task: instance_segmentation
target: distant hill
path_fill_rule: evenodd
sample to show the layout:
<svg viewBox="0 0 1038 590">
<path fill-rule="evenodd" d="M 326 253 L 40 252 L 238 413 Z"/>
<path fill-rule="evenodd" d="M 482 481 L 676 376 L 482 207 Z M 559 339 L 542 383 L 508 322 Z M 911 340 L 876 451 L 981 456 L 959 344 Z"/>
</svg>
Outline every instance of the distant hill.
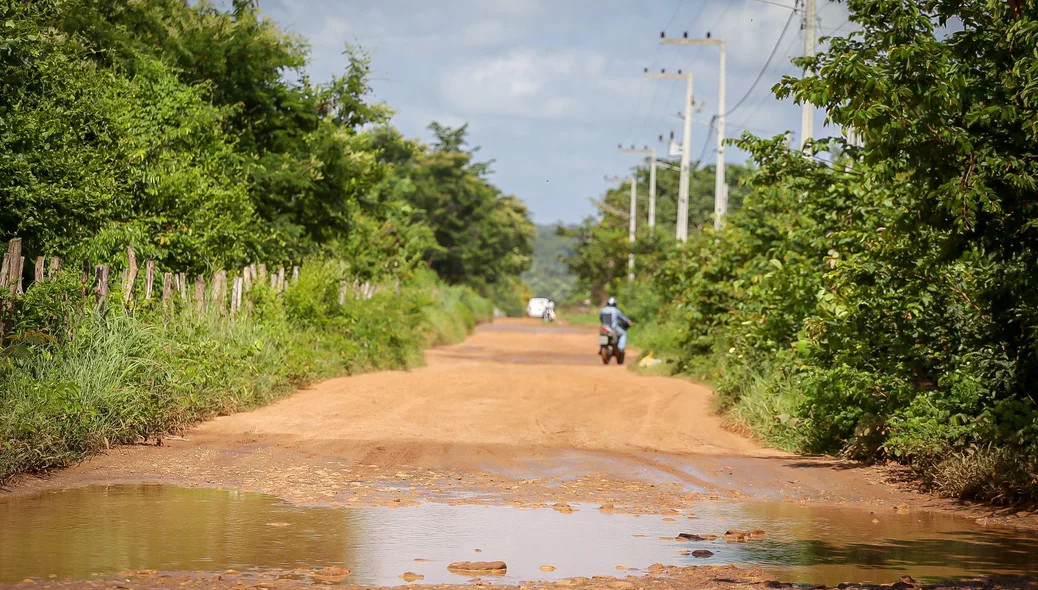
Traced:
<svg viewBox="0 0 1038 590">
<path fill-rule="evenodd" d="M 556 234 L 557 224 L 537 226 L 537 236 L 534 246 L 532 268 L 522 275 L 523 282 L 530 287 L 531 294 L 536 297 L 549 297 L 560 303 L 566 301 L 574 289 L 576 277 L 570 273 L 569 268 L 559 259 L 573 253 L 573 242 L 571 238 L 561 237 Z"/>
</svg>

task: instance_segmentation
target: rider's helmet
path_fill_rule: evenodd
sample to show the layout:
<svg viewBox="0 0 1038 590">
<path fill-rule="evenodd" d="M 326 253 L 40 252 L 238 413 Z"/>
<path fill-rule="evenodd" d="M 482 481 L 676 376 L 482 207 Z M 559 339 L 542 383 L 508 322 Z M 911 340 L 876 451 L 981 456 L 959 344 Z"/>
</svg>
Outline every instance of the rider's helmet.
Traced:
<svg viewBox="0 0 1038 590">
<path fill-rule="evenodd" d="M 617 299 L 614 297 L 609 297 L 607 301 L 607 305 L 615 307 L 617 304 Z"/>
</svg>

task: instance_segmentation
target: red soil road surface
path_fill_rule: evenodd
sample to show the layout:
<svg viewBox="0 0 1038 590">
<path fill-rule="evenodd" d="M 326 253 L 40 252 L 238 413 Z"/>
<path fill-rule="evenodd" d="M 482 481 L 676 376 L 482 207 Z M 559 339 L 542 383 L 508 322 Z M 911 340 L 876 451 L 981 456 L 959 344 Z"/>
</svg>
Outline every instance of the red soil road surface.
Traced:
<svg viewBox="0 0 1038 590">
<path fill-rule="evenodd" d="M 919 499 L 880 482 L 876 472 L 833 461 L 801 458 L 767 449 L 728 430 L 711 409 L 712 391 L 683 379 L 640 376 L 624 367 L 600 364 L 593 330 L 548 326 L 530 320 L 505 320 L 481 328 L 463 344 L 428 351 L 427 366 L 411 371 L 385 372 L 328 380 L 256 411 L 217 418 L 159 446 L 125 447 L 44 479 L 26 478 L 14 486 L 16 492 L 64 485 L 148 481 L 198 486 L 224 486 L 276 494 L 292 501 L 369 502 L 414 501 L 471 491 L 506 502 L 591 501 L 625 503 L 645 510 L 690 500 L 691 494 L 894 505 Z M 398 493 L 404 479 L 409 493 Z"/>
</svg>

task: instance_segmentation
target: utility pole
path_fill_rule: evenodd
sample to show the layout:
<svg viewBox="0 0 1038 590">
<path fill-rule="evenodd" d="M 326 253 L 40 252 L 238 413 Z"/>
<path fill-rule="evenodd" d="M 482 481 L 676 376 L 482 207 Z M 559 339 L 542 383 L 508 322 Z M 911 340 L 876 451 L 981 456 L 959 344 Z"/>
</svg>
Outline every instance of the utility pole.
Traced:
<svg viewBox="0 0 1038 590">
<path fill-rule="evenodd" d="M 651 78 L 678 80 L 686 79 L 686 95 L 684 113 L 683 136 L 679 189 L 677 221 L 676 228 L 676 237 L 679 242 L 686 242 L 688 234 L 690 161 L 690 151 L 693 98 L 693 76 L 690 72 L 684 74 L 679 70 L 677 74 L 668 74 L 663 71 L 659 73 L 649 73 L 646 68 L 645 76 Z"/>
<path fill-rule="evenodd" d="M 636 240 L 636 220 L 637 211 L 636 207 L 637 201 L 636 186 L 636 176 L 632 174 L 632 176 L 627 179 L 630 183 L 631 187 L 630 202 L 629 229 L 629 242 L 632 246 L 632 251 Z M 628 281 L 634 281 L 634 268 L 635 260 L 633 250 L 628 257 Z M 606 182 L 621 182 L 626 179 L 616 177 L 605 177 Z"/>
<path fill-rule="evenodd" d="M 718 106 L 716 118 L 717 139 L 715 177 L 715 195 L 714 224 L 715 230 L 719 230 L 727 213 L 727 192 L 725 159 L 726 107 L 726 39 L 711 39 L 709 32 L 705 39 L 689 39 L 687 31 L 682 38 L 668 39 L 661 32 L 661 44 L 674 45 L 703 46 L 715 46 L 719 48 L 719 77 Z"/>
<path fill-rule="evenodd" d="M 816 23 L 816 0 L 804 0 L 806 4 L 805 9 L 805 46 L 804 53 L 805 57 L 815 57 Z M 808 140 L 813 139 L 814 107 L 807 101 L 802 105 L 801 150 L 803 150 Z M 808 69 L 804 73 L 806 78 L 814 75 L 813 70 Z"/>
<path fill-rule="evenodd" d="M 649 198 L 648 225 L 650 232 L 654 231 L 655 223 L 656 183 L 657 157 L 655 149 L 646 147 L 641 149 L 637 149 L 632 146 L 628 149 L 618 145 L 618 151 L 622 153 L 649 154 L 650 158 Z"/>
</svg>

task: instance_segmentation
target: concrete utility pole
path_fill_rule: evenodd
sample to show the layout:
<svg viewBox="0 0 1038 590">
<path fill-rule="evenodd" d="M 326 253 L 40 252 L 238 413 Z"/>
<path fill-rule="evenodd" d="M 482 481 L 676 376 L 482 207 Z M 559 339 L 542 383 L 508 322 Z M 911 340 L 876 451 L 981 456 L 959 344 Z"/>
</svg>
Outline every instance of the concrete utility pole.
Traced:
<svg viewBox="0 0 1038 590">
<path fill-rule="evenodd" d="M 622 153 L 649 154 L 651 162 L 650 165 L 649 191 L 649 199 L 648 226 L 651 233 L 654 229 L 655 223 L 656 184 L 657 157 L 655 148 L 647 148 L 637 149 L 633 147 L 625 148 L 618 146 L 618 150 Z"/>
<path fill-rule="evenodd" d="M 629 181 L 631 186 L 629 223 L 629 243 L 633 246 L 636 241 L 636 218 L 637 212 L 636 205 L 637 201 L 636 186 L 636 176 L 633 175 L 626 179 L 618 177 L 605 177 L 606 182 L 622 182 L 625 180 Z M 628 281 L 634 281 L 634 267 L 635 261 L 633 252 L 630 251 L 628 259 Z"/>
<path fill-rule="evenodd" d="M 816 28 L 816 0 L 803 0 L 806 2 L 805 9 L 805 44 L 804 55 L 812 58 L 815 54 Z M 806 102 L 802 105 L 802 125 L 800 146 L 802 151 L 808 140 L 813 138 L 814 133 L 813 128 L 814 107 L 810 103 Z M 814 75 L 813 71 L 809 69 L 804 72 L 805 77 Z"/>
<path fill-rule="evenodd" d="M 686 79 L 686 95 L 684 113 L 683 138 L 681 158 L 681 164 L 676 231 L 676 237 L 678 241 L 683 242 L 687 241 L 688 231 L 688 212 L 689 191 L 692 111 L 693 107 L 693 77 L 691 73 L 683 74 L 679 69 L 678 74 L 668 74 L 664 72 L 656 73 L 649 73 L 646 68 L 645 76 L 651 78 L 678 80 Z"/>
<path fill-rule="evenodd" d="M 727 192 L 725 159 L 726 107 L 726 39 L 711 39 L 709 33 L 705 39 L 689 39 L 686 32 L 682 38 L 668 39 L 661 35 L 661 44 L 697 46 L 715 46 L 719 48 L 719 77 L 718 106 L 716 118 L 717 140 L 716 157 L 714 227 L 719 230 L 727 213 Z"/>
</svg>

